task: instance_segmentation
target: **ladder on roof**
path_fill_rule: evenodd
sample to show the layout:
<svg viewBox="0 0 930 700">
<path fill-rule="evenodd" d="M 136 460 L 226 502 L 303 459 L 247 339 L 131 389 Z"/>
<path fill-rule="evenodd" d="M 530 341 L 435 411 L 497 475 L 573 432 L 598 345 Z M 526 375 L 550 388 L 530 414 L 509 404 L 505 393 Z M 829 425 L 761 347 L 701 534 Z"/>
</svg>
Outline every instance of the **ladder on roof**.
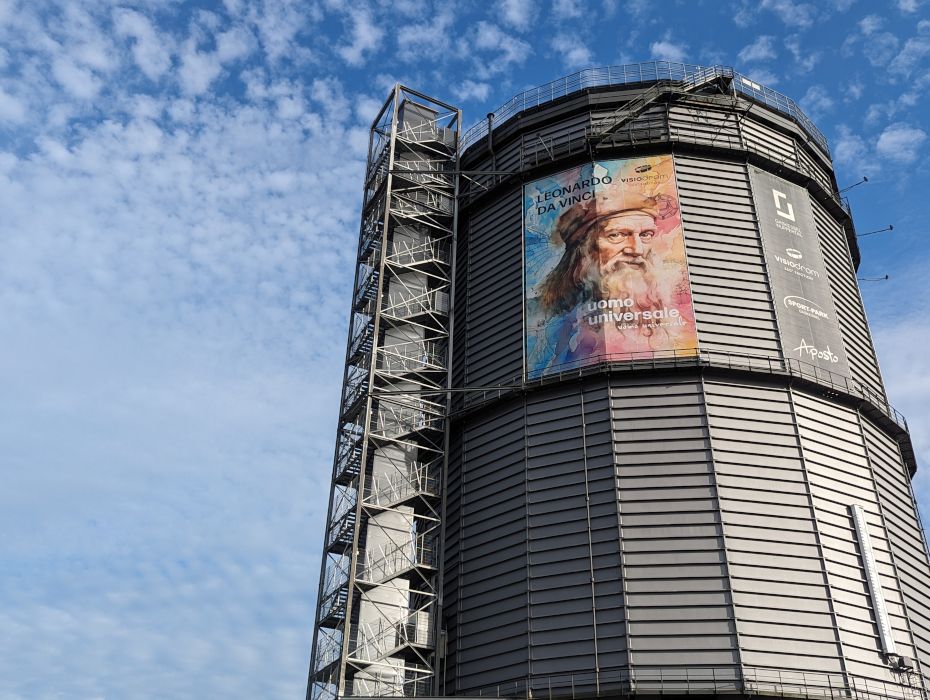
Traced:
<svg viewBox="0 0 930 700">
<path fill-rule="evenodd" d="M 726 81 L 727 86 L 731 78 L 715 66 L 697 72 L 676 83 L 656 83 L 647 90 L 620 107 L 599 124 L 592 127 L 588 137 L 591 145 L 597 147 L 612 137 L 618 130 L 641 114 L 664 95 L 678 96 L 697 93 L 702 89 L 718 81 Z"/>
</svg>

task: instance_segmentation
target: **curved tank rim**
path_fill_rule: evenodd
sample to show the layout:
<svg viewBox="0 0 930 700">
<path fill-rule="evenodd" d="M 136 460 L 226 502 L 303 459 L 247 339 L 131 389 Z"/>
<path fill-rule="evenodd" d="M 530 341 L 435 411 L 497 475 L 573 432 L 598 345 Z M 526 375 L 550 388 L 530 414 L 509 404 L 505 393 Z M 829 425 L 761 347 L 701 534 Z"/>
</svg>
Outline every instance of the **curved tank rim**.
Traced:
<svg viewBox="0 0 930 700">
<path fill-rule="evenodd" d="M 719 65 L 709 66 L 666 61 L 649 61 L 637 63 L 587 68 L 518 93 L 488 115 L 495 127 L 503 125 L 522 112 L 542 106 L 586 89 L 667 81 L 684 82 L 716 77 L 731 78 L 736 91 L 754 101 L 769 107 L 796 121 L 813 140 L 830 156 L 828 140 L 794 100 L 758 82 L 728 66 Z M 462 134 L 461 148 L 466 149 L 488 134 L 488 119 L 474 124 Z"/>
</svg>

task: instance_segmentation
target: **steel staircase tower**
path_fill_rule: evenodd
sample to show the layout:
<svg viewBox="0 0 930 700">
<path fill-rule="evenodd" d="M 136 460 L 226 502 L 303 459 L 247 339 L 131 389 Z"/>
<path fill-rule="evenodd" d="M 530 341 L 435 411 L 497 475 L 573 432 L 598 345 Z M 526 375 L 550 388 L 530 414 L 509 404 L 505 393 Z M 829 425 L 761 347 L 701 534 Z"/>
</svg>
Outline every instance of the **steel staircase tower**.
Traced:
<svg viewBox="0 0 930 700">
<path fill-rule="evenodd" d="M 435 694 L 436 654 L 437 578 L 444 432 L 447 407 L 452 260 L 456 199 L 460 110 L 398 85 L 377 116 L 371 131 L 351 320 L 307 695 L 309 700 L 354 696 L 419 696 Z"/>
</svg>

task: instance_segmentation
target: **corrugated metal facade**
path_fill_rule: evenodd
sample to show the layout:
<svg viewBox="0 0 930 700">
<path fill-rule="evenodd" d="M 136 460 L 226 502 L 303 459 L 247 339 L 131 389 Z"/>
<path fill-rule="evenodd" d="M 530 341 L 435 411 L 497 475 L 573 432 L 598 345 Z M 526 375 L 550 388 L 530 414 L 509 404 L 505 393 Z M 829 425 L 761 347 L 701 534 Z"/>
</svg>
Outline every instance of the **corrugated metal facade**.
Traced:
<svg viewBox="0 0 930 700">
<path fill-rule="evenodd" d="M 592 151 L 584 138 L 636 92 L 615 90 L 579 93 L 517 117 L 493 130 L 494 144 L 477 143 L 464 154 L 463 169 L 497 171 L 465 191 L 460 212 L 454 315 L 453 386 L 466 390 L 453 401 L 446 495 L 442 629 L 446 636 L 440 691 L 450 695 L 485 691 L 503 694 L 638 691 L 684 692 L 696 688 L 805 695 L 861 691 L 878 696 L 906 697 L 930 669 L 930 565 L 899 441 L 908 439 L 899 428 L 838 386 L 792 377 L 783 352 L 753 198 L 748 163 L 808 188 L 850 364 L 850 383 L 883 400 L 884 391 L 856 281 L 851 222 L 837 202 L 829 160 L 790 119 L 758 105 L 748 110 L 745 100 L 676 100 L 652 105 Z M 556 381 L 523 384 L 522 182 L 596 158 L 618 158 L 634 154 L 673 153 L 702 363 L 670 370 L 605 366 Z M 849 507 L 863 507 L 898 655 L 918 660 L 916 675 L 894 670 L 884 656 Z"/>
</svg>

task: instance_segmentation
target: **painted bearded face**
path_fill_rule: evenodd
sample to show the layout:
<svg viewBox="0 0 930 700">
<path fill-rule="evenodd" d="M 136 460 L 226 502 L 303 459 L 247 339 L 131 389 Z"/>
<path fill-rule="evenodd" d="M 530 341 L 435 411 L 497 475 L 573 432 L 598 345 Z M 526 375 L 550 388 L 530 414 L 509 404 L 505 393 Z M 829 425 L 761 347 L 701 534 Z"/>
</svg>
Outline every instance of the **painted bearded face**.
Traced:
<svg viewBox="0 0 930 700">
<path fill-rule="evenodd" d="M 602 279 L 625 268 L 638 268 L 643 271 L 646 267 L 653 241 L 656 234 L 654 219 L 646 213 L 630 211 L 605 220 L 599 224 L 596 233 L 595 245 L 599 272 Z"/>
<path fill-rule="evenodd" d="M 629 300 L 628 309 L 636 311 L 655 311 L 664 307 L 655 276 L 655 258 L 652 247 L 656 232 L 654 219 L 644 212 L 629 211 L 607 219 L 597 225 L 592 242 L 593 272 L 597 281 L 598 293 L 601 299 Z M 652 328 L 644 328 L 640 331 L 645 335 L 653 334 Z"/>
</svg>

